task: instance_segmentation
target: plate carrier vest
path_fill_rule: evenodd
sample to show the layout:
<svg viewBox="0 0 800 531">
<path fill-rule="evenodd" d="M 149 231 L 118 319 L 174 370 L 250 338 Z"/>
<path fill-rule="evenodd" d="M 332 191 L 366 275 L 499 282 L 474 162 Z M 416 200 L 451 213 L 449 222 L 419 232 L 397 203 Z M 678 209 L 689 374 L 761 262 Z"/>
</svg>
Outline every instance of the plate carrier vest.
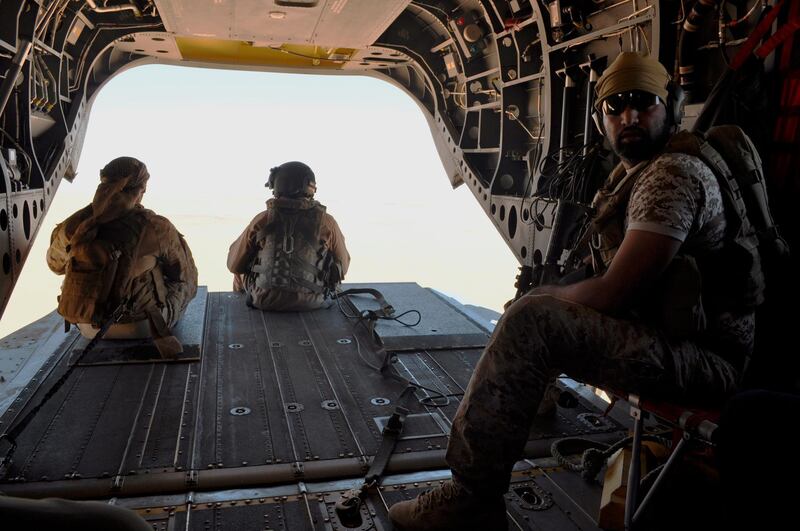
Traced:
<svg viewBox="0 0 800 531">
<path fill-rule="evenodd" d="M 750 311 L 763 302 L 765 286 L 758 247 L 782 254 L 786 248 L 769 211 L 765 182 L 761 160 L 752 142 L 738 126 L 719 126 L 711 129 L 704 135 L 682 131 L 671 137 L 664 153 L 683 153 L 700 158 L 713 172 L 720 186 L 727 226 L 722 248 L 695 256 L 680 251 L 664 273 L 655 289 L 653 301 L 643 313 L 650 313 L 674 336 L 687 337 L 705 329 L 705 305 L 717 311 Z M 591 226 L 591 250 L 596 274 L 605 271 L 619 248 L 625 233 L 624 221 L 631 193 L 638 176 L 648 167 L 649 163 L 628 175 L 620 164 L 610 175 L 606 185 L 598 193 L 594 202 L 596 213 Z"/>
<path fill-rule="evenodd" d="M 326 210 L 324 206 L 314 200 L 312 208 L 303 209 L 293 206 L 294 200 L 284 200 L 276 198 L 273 204 L 273 213 L 271 221 L 263 227 L 257 236 L 260 248 L 251 267 L 251 274 L 246 277 L 246 284 L 255 285 L 264 290 L 276 289 L 305 294 L 311 294 L 324 298 L 328 291 L 328 273 L 331 256 L 320 239 L 321 222 Z"/>
</svg>

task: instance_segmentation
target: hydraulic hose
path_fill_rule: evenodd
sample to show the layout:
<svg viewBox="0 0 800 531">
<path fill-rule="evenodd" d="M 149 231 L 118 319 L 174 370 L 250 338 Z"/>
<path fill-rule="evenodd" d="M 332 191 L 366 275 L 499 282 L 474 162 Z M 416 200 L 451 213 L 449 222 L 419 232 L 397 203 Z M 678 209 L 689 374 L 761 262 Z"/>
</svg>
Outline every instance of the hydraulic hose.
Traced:
<svg viewBox="0 0 800 531">
<path fill-rule="evenodd" d="M 692 102 L 692 94 L 695 84 L 695 61 L 696 51 L 699 46 L 699 33 L 705 18 L 717 5 L 718 0 L 697 0 L 690 12 L 684 21 L 678 47 L 678 54 L 680 85 L 686 95 L 687 103 Z"/>
</svg>

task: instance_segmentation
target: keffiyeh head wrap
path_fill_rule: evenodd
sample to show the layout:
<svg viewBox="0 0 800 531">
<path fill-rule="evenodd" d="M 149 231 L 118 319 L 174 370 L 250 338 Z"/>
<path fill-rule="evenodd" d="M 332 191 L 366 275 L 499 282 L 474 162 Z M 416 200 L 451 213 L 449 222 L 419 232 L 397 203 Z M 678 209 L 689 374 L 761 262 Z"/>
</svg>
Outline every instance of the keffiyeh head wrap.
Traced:
<svg viewBox="0 0 800 531">
<path fill-rule="evenodd" d="M 95 193 L 92 203 L 92 215 L 79 225 L 72 237 L 72 244 L 93 239 L 96 235 L 98 225 L 111 221 L 126 214 L 136 206 L 149 178 L 149 174 L 144 163 L 132 157 L 119 157 L 108 163 L 100 172 L 101 181 Z"/>
</svg>

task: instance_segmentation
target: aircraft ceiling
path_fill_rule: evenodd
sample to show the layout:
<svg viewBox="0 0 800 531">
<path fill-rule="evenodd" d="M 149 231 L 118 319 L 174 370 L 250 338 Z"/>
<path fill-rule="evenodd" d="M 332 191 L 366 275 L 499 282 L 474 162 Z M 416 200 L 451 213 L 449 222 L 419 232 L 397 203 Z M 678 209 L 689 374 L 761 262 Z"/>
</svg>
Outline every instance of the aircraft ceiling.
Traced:
<svg viewBox="0 0 800 531">
<path fill-rule="evenodd" d="M 248 41 L 263 45 L 289 43 L 348 48 L 364 48 L 372 45 L 375 41 L 407 6 L 411 0 L 319 0 L 267 2 L 260 0 L 157 0 L 156 5 L 166 29 L 176 35 Z"/>
</svg>

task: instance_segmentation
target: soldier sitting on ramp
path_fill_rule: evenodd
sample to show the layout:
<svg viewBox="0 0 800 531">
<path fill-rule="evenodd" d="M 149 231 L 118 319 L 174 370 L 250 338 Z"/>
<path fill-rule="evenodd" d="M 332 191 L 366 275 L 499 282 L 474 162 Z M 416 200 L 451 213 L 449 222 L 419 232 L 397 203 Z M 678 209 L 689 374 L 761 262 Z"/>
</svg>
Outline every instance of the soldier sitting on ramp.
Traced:
<svg viewBox="0 0 800 531">
<path fill-rule="evenodd" d="M 76 323 L 84 337 L 92 338 L 102 329 L 107 329 L 103 337 L 107 339 L 131 339 L 152 337 L 163 358 L 172 358 L 182 351 L 182 346 L 170 332 L 197 291 L 197 271 L 188 245 L 169 220 L 143 207 L 141 202 L 149 176 L 145 163 L 131 157 L 119 157 L 108 163 L 100 172 L 101 180 L 91 204 L 72 215 L 54 229 L 47 255 L 48 265 L 53 272 L 65 276 L 59 300 L 58 311 L 68 323 Z"/>
<path fill-rule="evenodd" d="M 234 290 L 247 292 L 247 305 L 263 310 L 282 311 L 313 310 L 325 306 L 328 295 L 337 288 L 349 268 L 350 256 L 345 245 L 344 237 L 335 219 L 328 213 L 323 205 L 313 199 L 316 190 L 315 175 L 308 166 L 300 162 L 288 162 L 271 169 L 267 186 L 273 190 L 274 197 L 267 201 L 267 210 L 258 214 L 230 247 L 227 262 L 228 269 L 234 274 Z"/>
</svg>

